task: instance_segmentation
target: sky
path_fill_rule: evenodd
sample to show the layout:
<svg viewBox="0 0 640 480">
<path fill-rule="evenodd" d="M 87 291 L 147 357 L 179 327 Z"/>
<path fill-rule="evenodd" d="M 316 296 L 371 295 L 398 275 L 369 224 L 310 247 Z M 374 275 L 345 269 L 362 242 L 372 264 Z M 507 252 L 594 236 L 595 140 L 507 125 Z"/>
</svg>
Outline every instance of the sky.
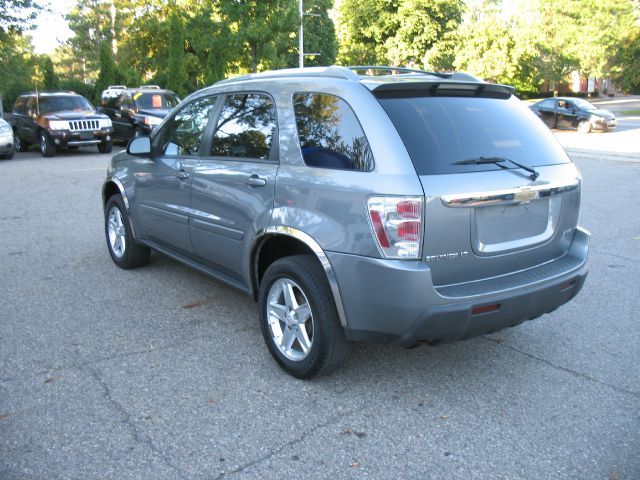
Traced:
<svg viewBox="0 0 640 480">
<path fill-rule="evenodd" d="M 35 22 L 36 29 L 27 33 L 32 36 L 32 42 L 36 53 L 47 54 L 51 54 L 55 48 L 72 36 L 73 32 L 69 29 L 66 21 L 64 17 L 77 2 L 74 0 L 50 0 L 50 8 L 53 12 L 41 12 Z"/>
</svg>

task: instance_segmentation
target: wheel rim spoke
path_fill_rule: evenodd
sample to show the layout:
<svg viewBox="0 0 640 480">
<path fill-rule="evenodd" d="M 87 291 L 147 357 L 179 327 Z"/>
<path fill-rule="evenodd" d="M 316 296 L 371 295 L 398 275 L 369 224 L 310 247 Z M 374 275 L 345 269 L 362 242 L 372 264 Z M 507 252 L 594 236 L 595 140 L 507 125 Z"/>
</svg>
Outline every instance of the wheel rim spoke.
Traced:
<svg viewBox="0 0 640 480">
<path fill-rule="evenodd" d="M 308 355 L 313 345 L 313 336 L 314 328 L 312 311 L 304 291 L 294 281 L 287 278 L 281 278 L 272 284 L 268 293 L 267 312 L 268 323 L 273 341 L 280 353 L 290 360 L 301 361 Z"/>
<path fill-rule="evenodd" d="M 122 214 L 118 208 L 113 206 L 108 215 L 107 224 L 109 243 L 111 250 L 116 257 L 120 258 L 124 255 L 126 248 L 126 241 L 124 224 Z"/>
</svg>

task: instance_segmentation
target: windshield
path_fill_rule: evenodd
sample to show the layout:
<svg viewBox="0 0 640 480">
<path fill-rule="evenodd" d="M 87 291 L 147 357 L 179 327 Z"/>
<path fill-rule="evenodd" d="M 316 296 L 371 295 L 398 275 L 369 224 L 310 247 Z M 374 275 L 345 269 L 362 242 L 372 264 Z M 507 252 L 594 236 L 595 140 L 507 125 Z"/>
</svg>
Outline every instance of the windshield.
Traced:
<svg viewBox="0 0 640 480">
<path fill-rule="evenodd" d="M 151 92 L 147 93 L 137 92 L 133 97 L 134 100 L 138 109 L 151 110 L 166 110 L 174 108 L 179 102 L 178 97 L 172 93 L 155 93 Z"/>
<path fill-rule="evenodd" d="M 572 99 L 572 102 L 579 108 L 585 110 L 594 110 L 598 109 L 594 105 L 587 101 L 579 98 L 575 99 Z"/>
<path fill-rule="evenodd" d="M 92 106 L 84 97 L 77 95 L 71 95 L 67 96 L 40 96 L 38 100 L 40 113 L 46 113 L 64 111 L 70 111 L 74 110 L 79 111 L 92 111 L 94 110 Z"/>
<path fill-rule="evenodd" d="M 465 160 L 483 157 L 494 157 L 505 158 L 529 167 L 571 162 L 569 158 L 542 121 L 517 98 L 511 96 L 509 100 L 477 97 L 426 97 L 379 99 L 401 137 L 419 175 L 458 173 L 501 169 L 500 164 L 484 162 L 460 162 Z"/>
</svg>

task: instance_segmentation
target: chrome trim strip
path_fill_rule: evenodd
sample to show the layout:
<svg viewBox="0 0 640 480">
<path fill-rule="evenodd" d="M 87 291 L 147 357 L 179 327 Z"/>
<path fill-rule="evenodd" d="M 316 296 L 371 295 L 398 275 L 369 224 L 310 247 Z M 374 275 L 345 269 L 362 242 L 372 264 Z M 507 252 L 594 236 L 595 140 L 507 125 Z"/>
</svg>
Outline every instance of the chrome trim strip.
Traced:
<svg viewBox="0 0 640 480">
<path fill-rule="evenodd" d="M 440 197 L 442 202 L 446 207 L 457 208 L 476 207 L 525 204 L 537 199 L 544 198 L 548 198 L 559 194 L 574 190 L 579 186 L 579 179 L 574 179 L 568 183 L 564 183 L 533 185 L 522 186 L 511 189 L 449 195 L 444 195 Z"/>
<path fill-rule="evenodd" d="M 336 276 L 328 258 L 318 243 L 310 236 L 304 232 L 295 228 L 286 226 L 271 226 L 259 232 L 256 237 L 256 241 L 260 237 L 269 234 L 278 234 L 287 235 L 299 240 L 308 246 L 318 258 L 326 274 L 334 300 L 341 325 L 346 328 L 347 324 L 346 317 L 341 296 L 338 285 Z"/>
<path fill-rule="evenodd" d="M 67 142 L 68 147 L 69 146 L 88 146 L 97 145 L 101 143 L 101 140 L 81 140 L 75 141 L 76 140 Z"/>
</svg>

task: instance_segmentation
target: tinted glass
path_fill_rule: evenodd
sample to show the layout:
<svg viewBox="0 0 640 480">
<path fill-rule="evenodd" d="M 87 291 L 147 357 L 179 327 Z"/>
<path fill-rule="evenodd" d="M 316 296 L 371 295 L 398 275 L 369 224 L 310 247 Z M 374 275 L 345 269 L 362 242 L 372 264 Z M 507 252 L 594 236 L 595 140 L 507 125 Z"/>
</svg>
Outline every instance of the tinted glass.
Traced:
<svg viewBox="0 0 640 480">
<path fill-rule="evenodd" d="M 209 118 L 215 105 L 216 96 L 197 100 L 185 106 L 178 111 L 174 117 L 170 119 L 159 134 L 155 144 L 160 144 L 162 153 L 167 156 L 190 155 L 197 155 L 199 151 L 200 146 Z"/>
<path fill-rule="evenodd" d="M 61 111 L 82 110 L 93 110 L 93 108 L 89 102 L 82 96 L 68 96 L 39 96 L 39 109 L 41 113 Z"/>
<path fill-rule="evenodd" d="M 553 99 L 548 99 L 538 103 L 538 107 L 542 108 L 553 109 L 555 105 L 555 100 Z"/>
<path fill-rule="evenodd" d="M 371 171 L 374 165 L 373 157 L 370 147 L 362 129 L 353 111 L 347 103 L 341 99 L 332 95 L 312 94 L 296 94 L 293 98 L 296 121 L 300 145 L 304 160 L 307 165 L 315 167 L 350 170 Z"/>
<path fill-rule="evenodd" d="M 569 158 L 548 129 L 531 110 L 515 97 L 505 100 L 500 99 L 459 97 L 418 97 L 408 98 L 379 99 L 398 131 L 419 175 L 456 173 L 502 169 L 496 164 L 469 165 L 451 165 L 455 162 L 482 157 L 504 157 L 529 166 L 538 166 L 570 162 Z M 503 166 L 513 167 L 505 162 Z"/>
<path fill-rule="evenodd" d="M 16 101 L 14 105 L 14 112 L 20 114 L 25 114 L 26 112 L 26 97 L 19 97 Z"/>
<path fill-rule="evenodd" d="M 146 93 L 138 92 L 133 95 L 133 99 L 138 109 L 151 110 L 166 110 L 174 108 L 179 103 L 179 99 L 175 94 L 151 92 Z"/>
<path fill-rule="evenodd" d="M 269 96 L 261 94 L 236 94 L 227 97 L 216 127 L 211 154 L 215 156 L 238 157 L 264 159 L 268 159 L 276 127 L 276 117 L 273 102 Z"/>
<path fill-rule="evenodd" d="M 573 103 L 578 107 L 584 110 L 594 110 L 598 109 L 594 105 L 587 101 L 579 98 L 577 98 L 572 100 Z"/>
</svg>

